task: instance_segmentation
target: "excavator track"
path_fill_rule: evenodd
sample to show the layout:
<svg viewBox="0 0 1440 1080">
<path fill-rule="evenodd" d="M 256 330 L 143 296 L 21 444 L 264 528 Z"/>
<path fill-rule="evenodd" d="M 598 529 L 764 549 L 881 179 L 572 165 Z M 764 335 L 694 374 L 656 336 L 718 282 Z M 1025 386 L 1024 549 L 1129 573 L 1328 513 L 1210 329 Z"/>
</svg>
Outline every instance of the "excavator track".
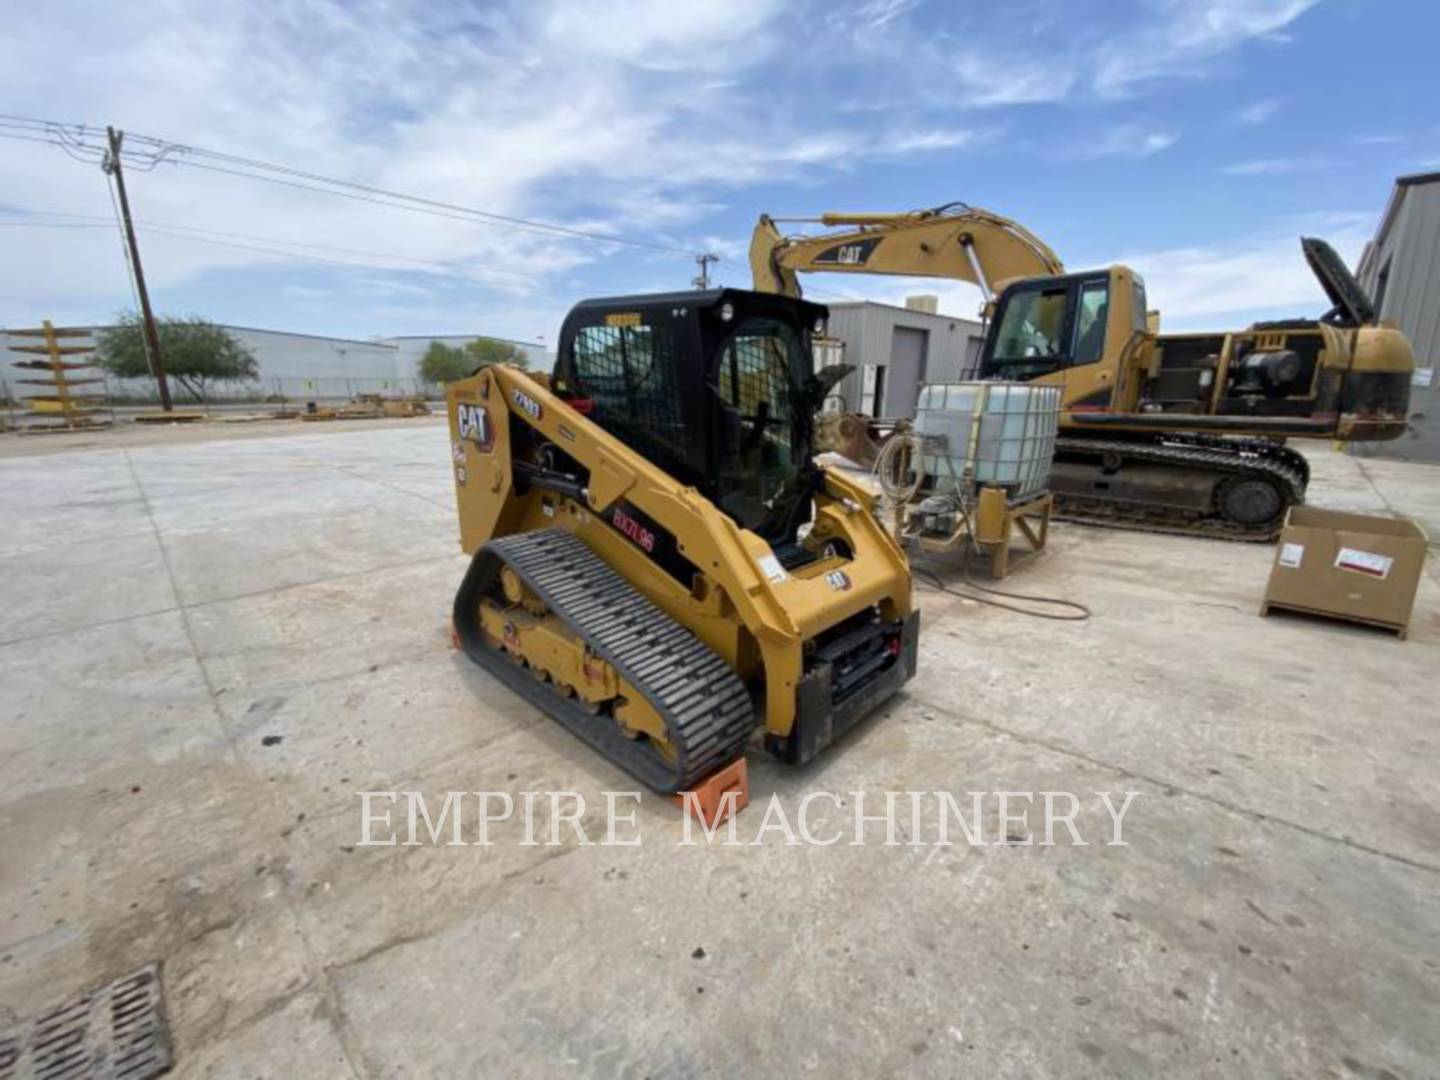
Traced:
<svg viewBox="0 0 1440 1080">
<path fill-rule="evenodd" d="M 741 754 L 757 722 L 746 685 L 716 652 L 636 590 L 572 533 L 556 528 L 493 539 L 476 552 L 455 600 L 454 625 L 461 645 L 470 658 L 648 787 L 667 794 L 686 789 Z M 666 759 L 643 740 L 627 737 L 607 706 L 595 712 L 537 679 L 487 638 L 480 621 L 480 603 L 499 595 L 501 570 L 508 567 L 575 636 L 641 693 L 664 720 L 673 756 Z"/>
<path fill-rule="evenodd" d="M 1252 478 L 1266 479 L 1277 487 L 1282 500 L 1278 512 L 1271 518 L 1257 525 L 1222 518 L 1213 506 L 1208 513 L 1162 506 L 1128 506 L 1117 501 L 1057 493 L 1056 518 L 1067 521 L 1148 532 L 1246 542 L 1270 542 L 1279 535 L 1288 506 L 1303 502 L 1309 473 L 1308 465 L 1299 453 L 1267 441 L 1193 436 L 1171 436 L 1162 441 L 1091 439 L 1063 437 L 1057 440 L 1057 456 L 1068 453 L 1173 466 L 1178 469 L 1222 475 L 1222 483 Z"/>
</svg>

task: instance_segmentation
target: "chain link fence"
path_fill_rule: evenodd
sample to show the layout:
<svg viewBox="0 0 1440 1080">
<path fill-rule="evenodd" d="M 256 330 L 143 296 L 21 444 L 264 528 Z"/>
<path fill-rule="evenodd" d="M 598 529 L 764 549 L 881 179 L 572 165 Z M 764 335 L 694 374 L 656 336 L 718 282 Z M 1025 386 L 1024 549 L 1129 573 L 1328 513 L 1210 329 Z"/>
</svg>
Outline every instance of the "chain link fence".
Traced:
<svg viewBox="0 0 1440 1080">
<path fill-rule="evenodd" d="M 176 404 L 273 404 L 350 401 L 362 395 L 379 395 L 383 397 L 421 397 L 431 400 L 443 399 L 443 390 L 439 385 L 419 379 L 338 377 L 275 377 L 243 382 L 226 381 L 207 384 L 199 396 L 174 378 L 169 380 L 172 397 Z M 153 380 L 106 377 L 106 392 L 115 405 L 135 405 L 158 404 L 158 392 Z"/>
<path fill-rule="evenodd" d="M 443 386 L 417 378 L 303 377 L 271 377 L 241 382 L 219 382 L 206 385 L 202 395 L 193 392 L 173 377 L 168 380 L 174 406 L 184 409 L 259 410 L 271 407 L 303 407 L 306 403 L 337 404 L 358 400 L 361 396 L 418 399 L 433 403 L 443 402 Z M 157 387 L 152 379 L 124 379 L 106 375 L 103 384 L 86 388 L 104 398 L 96 415 L 115 417 L 116 410 L 139 411 L 160 407 Z M 30 416 L 26 399 L 43 388 L 33 389 L 0 377 L 0 415 L 8 427 L 20 427 L 38 418 Z"/>
</svg>

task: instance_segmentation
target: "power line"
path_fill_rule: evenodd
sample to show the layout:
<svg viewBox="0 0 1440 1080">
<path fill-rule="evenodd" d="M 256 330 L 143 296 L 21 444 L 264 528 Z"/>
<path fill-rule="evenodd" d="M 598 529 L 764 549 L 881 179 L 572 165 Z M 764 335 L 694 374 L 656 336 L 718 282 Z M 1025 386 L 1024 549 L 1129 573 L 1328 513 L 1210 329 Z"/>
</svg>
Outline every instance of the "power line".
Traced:
<svg viewBox="0 0 1440 1080">
<path fill-rule="evenodd" d="M 46 222 L 0 222 L 0 227 L 35 228 L 71 228 L 82 229 L 109 228 L 108 224 L 94 223 L 68 223 Z"/>
<path fill-rule="evenodd" d="M 324 175 L 289 166 L 252 159 L 129 132 L 126 138 L 153 148 L 146 152 L 126 151 L 123 156 L 135 169 L 152 169 L 162 163 L 199 169 L 417 212 L 584 240 L 589 242 L 633 247 L 694 259 L 701 253 L 680 247 L 483 210 Z M 50 143 L 79 160 L 90 161 L 89 155 L 103 155 L 105 149 L 85 141 L 88 137 L 99 137 L 99 130 L 82 124 L 70 124 L 0 113 L 0 128 L 16 129 L 11 131 L 0 130 L 0 137 Z"/>
<path fill-rule="evenodd" d="M 279 238 L 209 229 L 195 226 L 137 221 L 133 224 L 140 232 L 212 244 L 218 246 L 364 269 L 393 269 L 374 264 L 326 257 L 288 249 L 299 248 L 361 256 L 369 259 L 409 263 L 433 273 L 470 280 L 472 275 L 457 271 L 444 263 L 391 253 L 315 244 Z M 55 211 L 12 208 L 8 211 L 40 216 L 84 219 L 79 223 L 59 222 L 0 222 L 0 227 L 77 228 L 109 227 L 108 220 L 92 215 Z M 528 275 L 487 265 L 486 272 L 521 281 L 530 281 Z M 236 240 L 254 242 L 249 244 L 230 242 Z"/>
<path fill-rule="evenodd" d="M 314 254 L 252 244 L 244 244 L 189 232 L 183 232 L 162 227 L 136 225 L 141 232 L 240 250 L 277 255 L 325 264 L 373 270 L 390 269 L 370 263 L 333 258 Z M 472 276 L 437 264 L 421 264 L 430 266 L 431 272 L 469 280 Z M 486 271 L 521 281 L 531 280 L 523 274 L 488 266 Z M 410 262 L 422 262 L 399 256 L 392 256 L 375 253 L 359 253 L 370 254 L 376 259 L 403 259 Z"/>
</svg>

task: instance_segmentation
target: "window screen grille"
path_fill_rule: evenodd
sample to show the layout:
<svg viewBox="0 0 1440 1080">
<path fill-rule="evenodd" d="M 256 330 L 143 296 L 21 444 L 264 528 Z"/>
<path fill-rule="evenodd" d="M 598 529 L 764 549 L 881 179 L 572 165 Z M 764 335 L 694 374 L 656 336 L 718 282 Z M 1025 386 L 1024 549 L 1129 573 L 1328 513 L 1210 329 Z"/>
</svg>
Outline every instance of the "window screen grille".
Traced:
<svg viewBox="0 0 1440 1080">
<path fill-rule="evenodd" d="M 721 396 L 740 411 L 742 417 L 748 420 L 759 416 L 763 401 L 769 419 L 785 421 L 782 430 L 788 429 L 790 412 L 789 342 L 776 325 L 767 322 L 754 326 L 754 333 L 746 333 L 744 328 L 726 349 L 722 357 L 719 384 Z"/>
<path fill-rule="evenodd" d="M 593 418 L 607 429 L 626 437 L 648 456 L 657 454 L 685 459 L 687 445 L 681 408 L 681 393 L 677 380 L 680 352 L 675 336 L 664 327 L 626 327 L 592 326 L 579 329 L 575 342 L 575 371 L 582 391 L 594 401 Z"/>
</svg>

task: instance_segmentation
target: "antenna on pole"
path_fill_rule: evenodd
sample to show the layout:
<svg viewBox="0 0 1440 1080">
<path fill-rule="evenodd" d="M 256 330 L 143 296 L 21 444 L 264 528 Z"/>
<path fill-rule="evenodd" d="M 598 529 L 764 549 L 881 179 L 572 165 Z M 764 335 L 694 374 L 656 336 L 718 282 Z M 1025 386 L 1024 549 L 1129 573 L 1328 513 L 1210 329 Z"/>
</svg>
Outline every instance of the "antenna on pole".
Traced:
<svg viewBox="0 0 1440 1080">
<path fill-rule="evenodd" d="M 711 253 L 705 253 L 696 256 L 695 260 L 699 267 L 699 274 L 691 281 L 695 288 L 703 290 L 710 288 L 709 277 L 709 265 L 719 262 L 719 256 Z"/>
</svg>

